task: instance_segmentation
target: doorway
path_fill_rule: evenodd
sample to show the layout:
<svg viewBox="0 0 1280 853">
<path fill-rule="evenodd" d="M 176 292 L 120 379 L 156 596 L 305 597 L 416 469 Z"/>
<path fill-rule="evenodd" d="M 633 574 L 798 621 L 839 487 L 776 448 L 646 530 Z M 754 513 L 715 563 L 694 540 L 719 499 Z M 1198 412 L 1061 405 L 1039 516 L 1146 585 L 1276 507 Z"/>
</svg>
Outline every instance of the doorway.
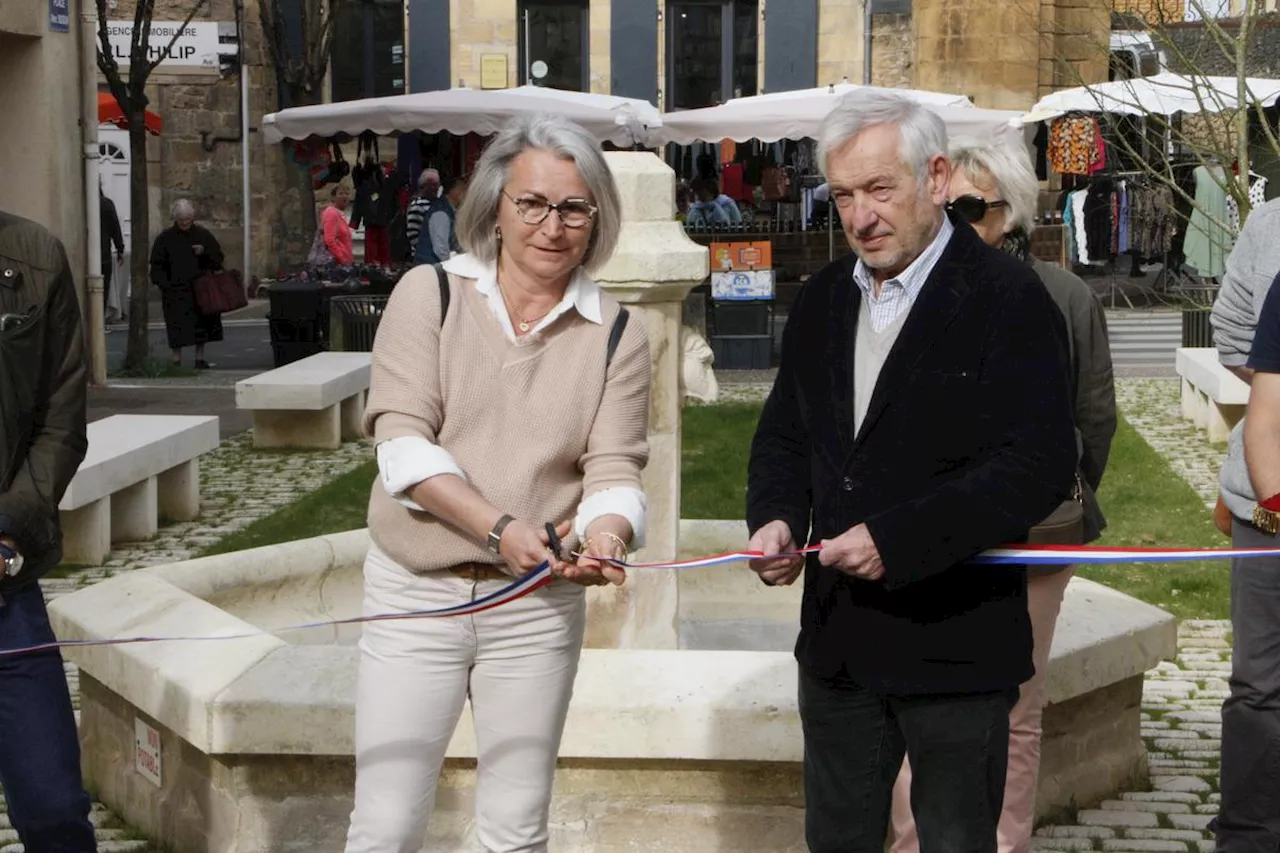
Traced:
<svg viewBox="0 0 1280 853">
<path fill-rule="evenodd" d="M 589 7 L 586 0 L 520 0 L 518 22 L 520 28 L 518 58 L 518 79 L 521 85 L 533 84 L 565 90 L 586 92 L 590 90 Z"/>
<path fill-rule="evenodd" d="M 110 290 L 107 295 L 106 318 L 109 322 L 122 320 L 127 314 L 130 290 L 131 227 L 132 217 L 130 190 L 131 170 L 128 132 L 109 124 L 102 124 L 98 130 L 100 161 L 100 178 L 103 194 L 114 204 L 120 224 L 125 250 L 123 263 L 117 263 L 113 257 L 103 259 L 104 263 L 110 263 L 113 270 Z"/>
</svg>

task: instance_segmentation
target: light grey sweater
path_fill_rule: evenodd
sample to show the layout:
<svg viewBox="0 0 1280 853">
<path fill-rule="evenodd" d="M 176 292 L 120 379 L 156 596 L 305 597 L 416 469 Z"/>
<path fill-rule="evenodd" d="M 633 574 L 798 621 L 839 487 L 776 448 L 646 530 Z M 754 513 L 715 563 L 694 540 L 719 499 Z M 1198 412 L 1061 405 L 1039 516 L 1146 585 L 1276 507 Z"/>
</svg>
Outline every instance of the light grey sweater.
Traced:
<svg viewBox="0 0 1280 853">
<path fill-rule="evenodd" d="M 1245 365 L 1250 354 L 1260 312 L 1273 280 L 1280 271 L 1280 199 L 1274 199 L 1254 209 L 1241 232 L 1227 263 L 1221 286 L 1211 314 L 1215 345 L 1222 365 L 1230 367 Z M 1237 518 L 1250 519 L 1256 500 L 1244 459 L 1241 421 L 1229 436 L 1227 457 L 1220 472 L 1221 494 L 1227 507 Z"/>
</svg>

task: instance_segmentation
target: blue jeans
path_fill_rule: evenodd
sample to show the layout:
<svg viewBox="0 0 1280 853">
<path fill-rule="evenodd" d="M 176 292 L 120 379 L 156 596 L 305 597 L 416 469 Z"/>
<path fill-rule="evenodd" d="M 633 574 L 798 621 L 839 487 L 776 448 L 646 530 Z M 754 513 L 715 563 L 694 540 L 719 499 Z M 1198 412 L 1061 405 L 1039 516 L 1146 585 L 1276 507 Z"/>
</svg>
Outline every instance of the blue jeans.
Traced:
<svg viewBox="0 0 1280 853">
<path fill-rule="evenodd" d="M 799 705 L 804 735 L 804 769 L 806 840 L 811 853 L 883 853 L 889 823 L 892 792 L 905 753 L 914 771 L 910 798 L 922 853 L 996 853 L 997 827 L 1003 803 L 1008 747 L 1008 714 L 1017 697 L 1017 690 L 969 695 L 881 696 L 851 684 L 839 684 L 816 679 L 800 671 Z"/>
<path fill-rule="evenodd" d="M 79 744 L 72 705 L 60 653 L 53 651 L 12 657 L 0 657 L 0 787 L 4 789 L 10 819 L 28 853 L 93 853 L 97 850 L 93 827 L 89 820 L 90 800 L 82 785 Z M 39 586 L 32 584 L 6 596 L 0 608 L 0 649 L 14 649 L 54 641 L 54 636 Z"/>
</svg>

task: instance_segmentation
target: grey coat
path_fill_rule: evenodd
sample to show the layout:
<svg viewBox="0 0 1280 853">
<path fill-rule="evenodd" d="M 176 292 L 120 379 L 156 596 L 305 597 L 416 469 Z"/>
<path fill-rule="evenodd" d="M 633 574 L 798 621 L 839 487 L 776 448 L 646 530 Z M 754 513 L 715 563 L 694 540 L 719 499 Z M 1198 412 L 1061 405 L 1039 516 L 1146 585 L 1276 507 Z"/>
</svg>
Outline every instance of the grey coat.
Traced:
<svg viewBox="0 0 1280 853">
<path fill-rule="evenodd" d="M 1036 259 L 1032 266 L 1066 320 L 1069 333 L 1068 345 L 1071 368 L 1070 384 L 1074 402 L 1074 412 L 1085 507 L 1085 542 L 1098 539 L 1107 524 L 1096 497 L 1108 460 L 1117 423 L 1113 369 L 1104 309 L 1091 288 L 1079 277 L 1061 267 Z"/>
</svg>

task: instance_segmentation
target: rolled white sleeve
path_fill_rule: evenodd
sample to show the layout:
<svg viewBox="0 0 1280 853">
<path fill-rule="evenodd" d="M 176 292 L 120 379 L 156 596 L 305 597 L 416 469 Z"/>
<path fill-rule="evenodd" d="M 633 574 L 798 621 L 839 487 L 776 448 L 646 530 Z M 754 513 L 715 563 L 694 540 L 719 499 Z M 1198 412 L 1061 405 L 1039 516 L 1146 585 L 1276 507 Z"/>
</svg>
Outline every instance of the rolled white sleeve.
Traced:
<svg viewBox="0 0 1280 853">
<path fill-rule="evenodd" d="M 618 515 L 626 518 L 632 528 L 633 534 L 631 549 L 638 549 L 644 546 L 647 511 L 647 498 L 642 491 L 629 487 L 615 487 L 604 489 L 586 497 L 579 505 L 574 527 L 575 532 L 580 540 L 585 540 L 587 528 L 591 522 L 604 515 Z"/>
<path fill-rule="evenodd" d="M 406 495 L 407 491 L 419 483 L 436 476 L 452 474 L 466 481 L 466 475 L 448 451 L 424 438 L 416 436 L 402 436 L 379 443 L 375 449 L 381 481 L 387 493 L 404 506 L 414 511 L 425 511 Z"/>
</svg>

